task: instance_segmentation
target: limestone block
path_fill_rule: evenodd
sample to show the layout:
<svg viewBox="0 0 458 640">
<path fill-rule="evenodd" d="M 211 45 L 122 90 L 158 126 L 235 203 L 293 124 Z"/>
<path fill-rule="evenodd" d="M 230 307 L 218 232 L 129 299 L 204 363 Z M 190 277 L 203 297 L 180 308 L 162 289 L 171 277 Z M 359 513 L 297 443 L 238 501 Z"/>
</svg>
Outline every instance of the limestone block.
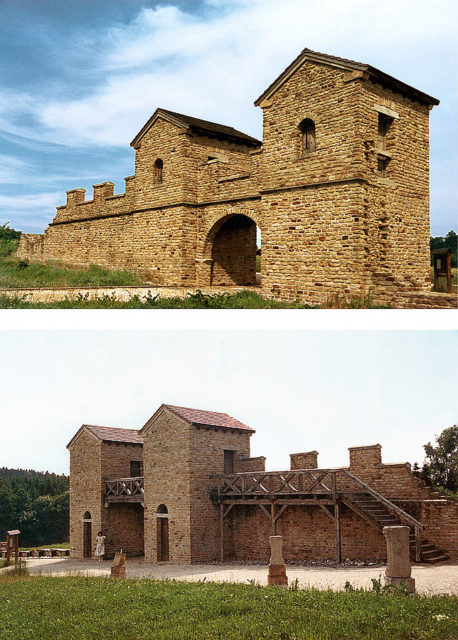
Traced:
<svg viewBox="0 0 458 640">
<path fill-rule="evenodd" d="M 412 594 L 415 593 L 415 579 L 410 577 L 408 578 L 398 578 L 384 576 L 384 585 L 392 585 L 401 590 L 405 586 L 407 592 Z"/>
<path fill-rule="evenodd" d="M 271 547 L 271 555 L 269 564 L 268 581 L 269 585 L 287 586 L 288 580 L 286 573 L 286 569 L 282 553 L 282 548 L 283 540 L 282 536 L 270 536 L 269 540 Z"/>
<path fill-rule="evenodd" d="M 271 555 L 269 563 L 271 565 L 284 565 L 284 561 L 282 553 L 282 548 L 283 540 L 282 536 L 270 536 L 269 540 L 271 547 Z"/>
<path fill-rule="evenodd" d="M 121 567 L 125 566 L 126 554 L 121 552 L 116 552 L 114 558 L 112 567 Z"/>
<path fill-rule="evenodd" d="M 383 533 L 386 539 L 387 547 L 387 565 L 385 575 L 391 578 L 408 578 L 411 574 L 410 554 L 409 543 L 409 527 L 405 526 L 389 526 L 383 528 Z"/>
<path fill-rule="evenodd" d="M 126 574 L 126 570 L 125 566 L 112 566 L 111 569 L 111 577 L 114 577 L 125 578 Z"/>
</svg>

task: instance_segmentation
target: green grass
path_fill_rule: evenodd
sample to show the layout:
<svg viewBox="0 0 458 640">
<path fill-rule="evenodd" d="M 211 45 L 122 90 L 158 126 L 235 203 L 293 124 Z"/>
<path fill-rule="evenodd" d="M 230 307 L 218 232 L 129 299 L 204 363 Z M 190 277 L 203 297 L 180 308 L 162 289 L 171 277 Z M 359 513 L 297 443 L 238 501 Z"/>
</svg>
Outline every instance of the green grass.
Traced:
<svg viewBox="0 0 458 640">
<path fill-rule="evenodd" d="M 47 263 L 29 263 L 11 256 L 5 257 L 0 255 L 0 288 L 58 287 L 63 286 L 133 286 L 142 284 L 141 277 L 131 272 L 123 270 L 110 270 L 99 266 L 93 265 L 86 269 L 71 269 L 62 265 Z"/>
<path fill-rule="evenodd" d="M 228 293 L 209 295 L 197 292 L 184 298 L 178 297 L 162 298 L 158 296 L 135 296 L 128 302 L 121 301 L 114 295 L 101 297 L 96 300 L 89 300 L 87 296 L 80 296 L 75 300 L 71 301 L 67 299 L 48 303 L 29 303 L 19 296 L 12 298 L 0 294 L 0 308 L 60 309 L 64 308 L 83 309 L 296 309 L 313 308 L 308 305 L 301 304 L 297 302 L 288 303 L 267 299 L 252 291 L 244 291 L 233 294 Z"/>
<path fill-rule="evenodd" d="M 457 638 L 456 598 L 446 596 L 426 597 L 412 597 L 395 593 L 378 593 L 368 591 L 338 592 L 310 590 L 283 590 L 277 587 L 266 588 L 248 585 L 141 580 L 111 580 L 106 578 L 62 577 L 20 577 L 1 575 L 0 580 L 0 625 L 2 640 L 22 638 L 29 640 L 49 638 L 68 639 L 109 638 L 113 640 L 203 640 L 208 639 L 249 640 L 279 640 L 387 638 L 417 640 Z"/>
</svg>

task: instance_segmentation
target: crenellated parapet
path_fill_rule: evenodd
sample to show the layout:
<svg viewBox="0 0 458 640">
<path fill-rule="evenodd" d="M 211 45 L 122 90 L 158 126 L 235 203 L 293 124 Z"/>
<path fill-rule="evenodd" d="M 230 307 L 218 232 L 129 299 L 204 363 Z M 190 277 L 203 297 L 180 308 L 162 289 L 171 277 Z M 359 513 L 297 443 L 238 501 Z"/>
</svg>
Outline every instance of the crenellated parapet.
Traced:
<svg viewBox="0 0 458 640">
<path fill-rule="evenodd" d="M 127 214 L 130 212 L 133 202 L 133 184 L 135 176 L 129 176 L 125 178 L 126 188 L 125 192 L 120 194 L 114 194 L 114 182 L 107 181 L 93 185 L 93 197 L 89 200 L 85 200 L 86 190 L 82 188 L 78 188 L 67 191 L 67 200 L 66 205 L 58 206 L 56 209 L 57 213 L 51 225 L 56 225 L 68 222 L 84 221 L 90 219 L 94 219 Z"/>
</svg>

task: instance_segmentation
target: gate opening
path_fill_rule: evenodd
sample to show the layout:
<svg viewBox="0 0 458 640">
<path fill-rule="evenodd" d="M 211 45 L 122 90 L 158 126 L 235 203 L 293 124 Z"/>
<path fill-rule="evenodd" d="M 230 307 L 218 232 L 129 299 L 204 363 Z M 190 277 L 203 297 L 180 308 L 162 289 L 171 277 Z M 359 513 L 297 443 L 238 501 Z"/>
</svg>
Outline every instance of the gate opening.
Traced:
<svg viewBox="0 0 458 640">
<path fill-rule="evenodd" d="M 257 271 L 257 263 L 261 262 L 257 259 L 258 245 L 258 238 L 260 241 L 260 233 L 254 221 L 246 215 L 238 214 L 229 217 L 221 222 L 214 231 L 211 252 L 212 265 L 211 270 L 211 286 L 254 286 L 258 284 Z"/>
</svg>

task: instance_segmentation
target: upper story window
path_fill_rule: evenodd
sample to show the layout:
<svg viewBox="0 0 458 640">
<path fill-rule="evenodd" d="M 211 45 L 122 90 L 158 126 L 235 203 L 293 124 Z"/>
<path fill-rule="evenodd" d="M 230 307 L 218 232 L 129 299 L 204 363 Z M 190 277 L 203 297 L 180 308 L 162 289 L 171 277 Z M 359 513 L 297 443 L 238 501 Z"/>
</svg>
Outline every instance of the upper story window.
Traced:
<svg viewBox="0 0 458 640">
<path fill-rule="evenodd" d="M 226 475 L 230 475 L 234 473 L 234 456 L 235 452 L 232 450 L 224 450 L 224 474 Z"/>
<path fill-rule="evenodd" d="M 302 153 L 305 155 L 315 151 L 316 147 L 315 124 L 311 119 L 307 118 L 302 121 L 299 126 L 299 129 L 301 133 L 301 139 Z"/>
<path fill-rule="evenodd" d="M 154 170 L 153 174 L 154 178 L 154 183 L 157 184 L 162 183 L 163 179 L 163 163 L 162 159 L 158 158 L 155 162 L 154 165 Z"/>
<path fill-rule="evenodd" d="M 382 113 L 378 113 L 378 150 L 385 151 L 387 147 L 386 145 L 388 132 L 393 122 L 393 118 L 386 115 Z"/>
<path fill-rule="evenodd" d="M 142 475 L 142 461 L 138 460 L 131 460 L 130 463 L 130 477 L 132 478 L 137 477 L 141 477 Z"/>
</svg>

